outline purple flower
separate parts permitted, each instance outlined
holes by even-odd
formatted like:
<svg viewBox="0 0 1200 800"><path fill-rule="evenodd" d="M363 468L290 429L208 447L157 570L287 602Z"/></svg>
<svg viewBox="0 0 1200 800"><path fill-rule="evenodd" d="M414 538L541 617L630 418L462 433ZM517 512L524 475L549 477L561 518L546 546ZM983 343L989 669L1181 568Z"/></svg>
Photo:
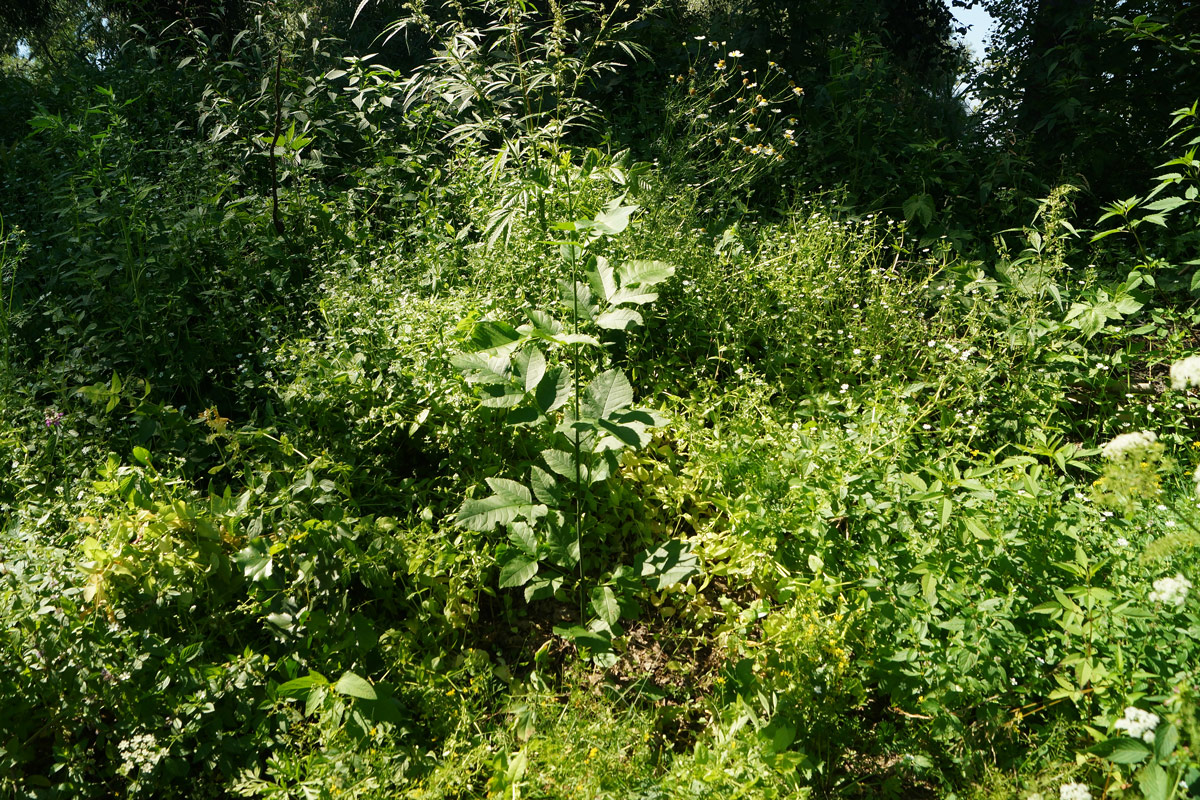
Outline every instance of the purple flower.
<svg viewBox="0 0 1200 800"><path fill-rule="evenodd" d="M65 415L61 412L59 412L48 409L46 412L45 421L45 425L49 428L59 427Z"/></svg>

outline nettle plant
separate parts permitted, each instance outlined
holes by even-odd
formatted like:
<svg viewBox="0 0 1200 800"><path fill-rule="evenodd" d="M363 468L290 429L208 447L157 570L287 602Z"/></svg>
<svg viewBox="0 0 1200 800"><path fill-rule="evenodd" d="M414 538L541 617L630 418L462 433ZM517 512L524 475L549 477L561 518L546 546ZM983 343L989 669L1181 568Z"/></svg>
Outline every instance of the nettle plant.
<svg viewBox="0 0 1200 800"><path fill-rule="evenodd" d="M569 277L561 282L557 309L524 308L525 323L515 326L499 319L474 322L464 351L451 361L475 390L483 406L505 412L507 424L528 430L541 445L536 462L521 466L518 478L487 477L491 494L481 499L467 499L456 514L457 525L480 533L503 529L506 538L497 550L500 588L523 588L526 602L575 594L579 601L581 621L594 612L589 624L554 629L602 664L613 661L612 638L620 635L619 618L638 613L633 597L645 587L661 590L696 573L696 558L682 541L673 541L639 555L634 562L594 576L589 589L587 567L603 567L599 536L605 483L619 476L619 455L649 445L650 429L664 422L654 411L634 406L633 385L620 369L612 368L606 344L644 323L641 309L658 299L653 288L672 277L675 267L659 261L631 260L615 266L592 250L597 243L624 231L637 208L618 199L591 219L555 225L568 236L556 244Z"/></svg>

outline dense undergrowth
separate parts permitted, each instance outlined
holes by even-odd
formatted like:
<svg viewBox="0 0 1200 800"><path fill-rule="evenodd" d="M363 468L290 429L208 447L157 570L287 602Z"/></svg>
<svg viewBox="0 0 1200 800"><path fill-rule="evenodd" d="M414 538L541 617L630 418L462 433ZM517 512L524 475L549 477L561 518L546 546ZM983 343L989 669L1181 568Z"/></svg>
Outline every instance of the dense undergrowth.
<svg viewBox="0 0 1200 800"><path fill-rule="evenodd" d="M955 212L978 187L970 149L898 141L901 74L879 41L857 40L819 90L799 86L782 65L697 33L680 52L662 53L663 11L480 3L412 13L398 28L418 69L383 68L295 9L263 6L241 34L179 24L161 36L100 43L91 62L6 61L4 103L22 115L0 144L4 209L0 254L0 795L22 797L512 798L891 797L1181 798L1200 792L1200 606L1191 588L1200 552L1200 447L1195 289L1195 107L1177 114L1170 174L1096 223L1075 213L1079 187L1010 170L991 210ZM932 190L909 191L934 169L950 200L934 214ZM630 74L664 94L648 126L647 89L622 82ZM848 150L874 140L910 160ZM923 95L905 112L924 119L935 96ZM638 107L642 140L621 142Z"/></svg>

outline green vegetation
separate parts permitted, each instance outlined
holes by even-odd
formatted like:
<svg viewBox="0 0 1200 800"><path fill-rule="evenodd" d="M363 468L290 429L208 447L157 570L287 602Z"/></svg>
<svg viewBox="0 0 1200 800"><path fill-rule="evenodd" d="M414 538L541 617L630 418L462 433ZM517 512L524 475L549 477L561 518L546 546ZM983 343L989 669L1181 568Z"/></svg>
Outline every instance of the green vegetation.
<svg viewBox="0 0 1200 800"><path fill-rule="evenodd" d="M971 63L940 0L611 4L577 0L451 0L443 6L325 0L18 0L0 22L0 765L0 796L26 798L911 798L1182 799L1200 790L1200 336L1200 147L1198 11L1162 2L985 1L1000 29L986 63Z"/></svg>

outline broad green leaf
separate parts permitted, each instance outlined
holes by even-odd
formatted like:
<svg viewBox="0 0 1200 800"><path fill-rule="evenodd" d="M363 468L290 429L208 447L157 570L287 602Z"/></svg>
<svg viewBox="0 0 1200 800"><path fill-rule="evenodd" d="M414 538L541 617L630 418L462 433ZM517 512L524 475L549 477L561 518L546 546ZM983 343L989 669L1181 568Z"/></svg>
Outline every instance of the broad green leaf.
<svg viewBox="0 0 1200 800"><path fill-rule="evenodd" d="M640 423L623 424L605 419L599 419L597 425L609 435L600 438L594 449L597 452L622 449L627 447L638 448L646 446L650 440L644 425Z"/></svg>
<svg viewBox="0 0 1200 800"><path fill-rule="evenodd" d="M911 196L903 202L902 206L905 219L910 222L918 219L922 225L928 225L932 219L935 209L934 198L926 193L918 193Z"/></svg>
<svg viewBox="0 0 1200 800"><path fill-rule="evenodd" d="M1171 790L1169 779L1165 770L1156 763L1150 763L1138 773L1137 781L1145 800L1168 800Z"/></svg>
<svg viewBox="0 0 1200 800"><path fill-rule="evenodd" d="M586 284L579 282L572 283L563 280L560 284L562 305L569 315L583 319L592 320L598 310L593 298L592 291Z"/></svg>
<svg viewBox="0 0 1200 800"><path fill-rule="evenodd" d="M606 257L597 257L596 262L596 267L589 275L594 290L608 302L612 303L611 299L617 291L617 287L614 270Z"/></svg>
<svg viewBox="0 0 1200 800"><path fill-rule="evenodd" d="M556 367L546 371L536 388L534 395L535 402L543 414L549 414L562 407L568 400L570 396L570 375L566 369L561 367Z"/></svg>
<svg viewBox="0 0 1200 800"><path fill-rule="evenodd" d="M377 695L374 689L368 681L354 673L348 671L343 674L334 687L335 691L343 695L368 700L377 700Z"/></svg>
<svg viewBox="0 0 1200 800"><path fill-rule="evenodd" d="M521 334L510 324L500 321L480 321L475 324L467 344L472 352L500 351L506 349L512 349L522 338Z"/></svg>
<svg viewBox="0 0 1200 800"><path fill-rule="evenodd" d="M572 642L579 648L585 648L591 651L593 655L611 650L611 641L603 635L592 631L582 626L555 626L552 632Z"/></svg>
<svg viewBox="0 0 1200 800"><path fill-rule="evenodd" d="M586 415L598 419L607 418L631 405L633 400L633 390L628 380L620 370L608 370L595 377L586 389L582 402L582 409Z"/></svg>
<svg viewBox="0 0 1200 800"><path fill-rule="evenodd" d="M620 608L613 590L607 586L593 588L591 595L591 601L592 607L598 617L610 627L616 625L620 617Z"/></svg>
<svg viewBox="0 0 1200 800"><path fill-rule="evenodd" d="M540 410L532 406L520 406L512 409L505 418L506 424L519 427L534 424L543 418Z"/></svg>
<svg viewBox="0 0 1200 800"><path fill-rule="evenodd" d="M485 532L493 530L497 524L506 525L519 518L531 520L545 514L546 507L534 505L531 500L526 501L494 495L481 500L465 500L457 515L456 520L458 524L470 530Z"/></svg>
<svg viewBox="0 0 1200 800"><path fill-rule="evenodd" d="M1145 760L1151 753L1151 748L1140 740L1127 737L1114 737L1101 742L1087 749L1089 753L1096 755L1118 764L1134 764Z"/></svg>
<svg viewBox="0 0 1200 800"><path fill-rule="evenodd" d="M599 315L596 319L597 327L613 330L626 330L643 325L642 315L637 311L630 309L617 308Z"/></svg>
<svg viewBox="0 0 1200 800"><path fill-rule="evenodd" d="M581 344L596 347L600 347L600 341L593 336L585 334L562 334L548 337L547 338L551 341L565 346Z"/></svg>
<svg viewBox="0 0 1200 800"><path fill-rule="evenodd" d="M514 716L514 732L520 742L524 742L534 736L537 716L536 708L526 703L520 703L509 707L508 712Z"/></svg>
<svg viewBox="0 0 1200 800"><path fill-rule="evenodd" d="M658 294L653 292L645 292L640 289L633 289L621 288L614 294L608 298L608 302L612 305L633 304L638 305L642 305L653 302L658 299Z"/></svg>
<svg viewBox="0 0 1200 800"><path fill-rule="evenodd" d="M529 582L538 571L538 562L534 558L514 550L509 550L500 566L499 587L504 588L513 588L522 586Z"/></svg>
<svg viewBox="0 0 1200 800"><path fill-rule="evenodd" d="M1146 205L1145 208L1154 211L1169 212L1189 202L1183 198L1175 197L1167 197Z"/></svg>
<svg viewBox="0 0 1200 800"><path fill-rule="evenodd" d="M652 552L648 551L639 557L640 567L640 574L654 590L660 590L680 582L698 573L698 560L688 543L678 540L671 540Z"/></svg>
<svg viewBox="0 0 1200 800"><path fill-rule="evenodd" d="M532 497L529 489L519 482L504 478L490 477L485 480L496 496L508 501L527 504L532 503Z"/></svg>
<svg viewBox="0 0 1200 800"><path fill-rule="evenodd" d="M551 597L562 587L565 579L561 576L544 577L536 577L525 585L524 598L527 603Z"/></svg>
<svg viewBox="0 0 1200 800"><path fill-rule="evenodd" d="M553 335L562 332L562 325L546 312L537 309L527 308L525 314L536 329L540 332Z"/></svg>
<svg viewBox="0 0 1200 800"><path fill-rule="evenodd" d="M132 451L133 458L140 463L147 466L150 466L150 453L145 447L134 447Z"/></svg>
<svg viewBox="0 0 1200 800"><path fill-rule="evenodd" d="M572 453L551 448L541 451L542 457L553 472L573 482L577 476L575 459Z"/></svg>
<svg viewBox="0 0 1200 800"><path fill-rule="evenodd" d="M491 357L482 354L472 353L463 353L451 356L450 363L463 374L466 381L472 384L494 384L507 382L509 378L510 359L507 355Z"/></svg>
<svg viewBox="0 0 1200 800"><path fill-rule="evenodd" d="M658 284L670 278L675 273L675 266L659 261L635 260L623 263L617 271L621 286L625 288L635 285L646 287Z"/></svg>
<svg viewBox="0 0 1200 800"><path fill-rule="evenodd" d="M316 672L311 672L307 675L285 682L277 687L276 695L286 697L305 697L314 686L328 686L329 682L324 676Z"/></svg>
<svg viewBox="0 0 1200 800"><path fill-rule="evenodd" d="M538 543L532 527L525 523L515 520L509 527L509 541L525 555L536 558L538 550Z"/></svg>
<svg viewBox="0 0 1200 800"><path fill-rule="evenodd" d="M522 378L525 391L529 392L534 390L542 379L546 372L546 360L544 355L538 348L530 348L514 355L513 362L518 374Z"/></svg>
<svg viewBox="0 0 1200 800"><path fill-rule="evenodd" d="M525 393L510 386L495 384L483 384L479 390L480 402L484 407L497 408L516 408L526 397Z"/></svg>
<svg viewBox="0 0 1200 800"><path fill-rule="evenodd" d="M594 227L602 233L613 235L623 232L628 226L631 215L640 208L636 205L629 205L616 207L597 214L594 220Z"/></svg>
<svg viewBox="0 0 1200 800"><path fill-rule="evenodd" d="M273 573L273 559L266 551L259 540L255 540L237 554L235 561L242 567L246 578L255 583L260 583L269 580Z"/></svg>
<svg viewBox="0 0 1200 800"><path fill-rule="evenodd" d="M1161 724L1156 732L1154 746L1154 754L1157 761L1161 762L1165 762L1172 753L1177 745L1179 740L1179 731L1173 723Z"/></svg>
<svg viewBox="0 0 1200 800"><path fill-rule="evenodd" d="M554 477L534 464L531 469L531 484L535 498L540 502L549 506L556 506L560 498L557 482Z"/></svg>

